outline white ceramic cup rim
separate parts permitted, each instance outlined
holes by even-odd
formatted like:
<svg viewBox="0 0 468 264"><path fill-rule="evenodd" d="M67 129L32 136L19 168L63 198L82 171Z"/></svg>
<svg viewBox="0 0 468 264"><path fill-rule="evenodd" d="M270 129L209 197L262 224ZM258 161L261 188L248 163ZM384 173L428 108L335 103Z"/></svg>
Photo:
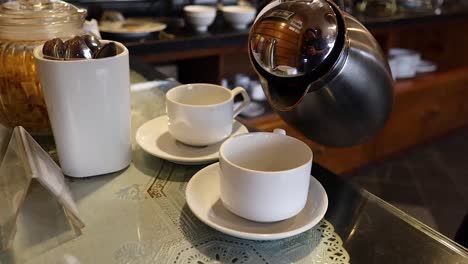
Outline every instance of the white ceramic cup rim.
<svg viewBox="0 0 468 264"><path fill-rule="evenodd" d="M252 7L246 6L233 5L235 6L226 6L222 8L222 11L227 13L234 14L253 14L257 11Z"/></svg>
<svg viewBox="0 0 468 264"><path fill-rule="evenodd" d="M177 86L169 90L166 94L166 100L170 101L170 102L179 106L197 108L201 108L212 107L221 106L233 101L235 95L232 92L232 91L222 86L218 85L211 84L205 83L192 83L190 84L186 84ZM208 104L194 105L196 104L188 104L182 103L177 101L172 98L173 94L181 91L176 91L185 89L191 86L208 86L212 87L216 89L224 90L225 92L229 94L229 98L218 103Z"/></svg>
<svg viewBox="0 0 468 264"><path fill-rule="evenodd" d="M188 5L184 7L184 11L188 12L199 13L208 13L216 12L216 8L214 7L202 5Z"/></svg>
<svg viewBox="0 0 468 264"><path fill-rule="evenodd" d="M219 152L220 157L229 164L234 167L238 169L256 173L261 174L269 174L267 175L276 174L280 174L291 171L299 169L304 167L311 163L313 159L313 153L309 146L303 142L295 138L286 135L269 132L252 132L254 133L249 133L235 136L227 139L221 146ZM309 155L309 159L301 164L292 168L284 170L266 171L256 170L243 167L235 163L227 158L225 154L225 148L234 141L241 139L245 137L255 137L255 135L259 135L262 134L268 134L268 136L283 137L288 137L288 140L292 140L297 143L302 145L304 148L308 150ZM254 142L253 140L250 141Z"/></svg>
<svg viewBox="0 0 468 264"><path fill-rule="evenodd" d="M116 41L110 40L100 40L101 44L106 44L110 42L114 42L118 47L118 51L120 50L121 52L114 56L110 57L103 58L97 59L87 59L65 60L59 60L49 59L43 56L43 55L42 51L44 43L36 47L33 52L35 59L52 63L66 63L70 64L75 63L94 63L98 61L102 62L108 60L117 59L121 57L128 56L129 53L127 48L121 43Z"/></svg>

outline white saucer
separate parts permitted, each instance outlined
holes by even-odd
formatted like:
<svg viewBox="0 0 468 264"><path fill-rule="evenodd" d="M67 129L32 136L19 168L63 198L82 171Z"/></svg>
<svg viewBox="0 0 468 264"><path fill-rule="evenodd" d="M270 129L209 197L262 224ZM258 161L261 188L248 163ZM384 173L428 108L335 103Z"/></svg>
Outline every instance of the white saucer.
<svg viewBox="0 0 468 264"><path fill-rule="evenodd" d="M260 223L251 221L240 217L232 213L225 208L220 200L219 185L219 162L208 166L201 170L192 177L188 183L186 189L186 200L189 207L196 217L209 226L223 233L239 238L255 240L272 240L286 238L307 231L316 225L325 215L328 205L328 198L326 193L320 182L311 176L308 200L304 209L296 216L286 220L272 223Z"/></svg>
<svg viewBox="0 0 468 264"><path fill-rule="evenodd" d="M219 157L218 152L222 142L204 147L195 147L184 144L174 139L168 132L168 120L166 114L144 123L136 132L136 142L142 149L148 153L163 159L171 161L178 164L191 165L205 164L217 161ZM234 120L233 127L233 132L230 136L248 133L247 128L240 123Z"/></svg>

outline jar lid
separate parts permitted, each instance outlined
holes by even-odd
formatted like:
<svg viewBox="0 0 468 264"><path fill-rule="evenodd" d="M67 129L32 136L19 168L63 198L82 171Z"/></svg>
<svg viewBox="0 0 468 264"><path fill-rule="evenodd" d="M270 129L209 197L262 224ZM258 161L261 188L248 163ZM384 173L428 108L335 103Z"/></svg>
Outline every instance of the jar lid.
<svg viewBox="0 0 468 264"><path fill-rule="evenodd" d="M255 61L262 69L275 76L282 77L293 77L307 75L314 71L328 59L333 51L338 52L341 48L336 45L339 33L338 20L337 16L339 16L332 7L326 0L290 0L281 3L267 11L256 21L252 27L250 38L250 51Z"/></svg>
<svg viewBox="0 0 468 264"><path fill-rule="evenodd" d="M29 40L42 40L57 37L62 37L74 35L76 28L81 28L86 16L86 10L75 7L75 6L62 1L52 0L19 0L17 1L10 1L0 5L0 37L8 39Z"/></svg>

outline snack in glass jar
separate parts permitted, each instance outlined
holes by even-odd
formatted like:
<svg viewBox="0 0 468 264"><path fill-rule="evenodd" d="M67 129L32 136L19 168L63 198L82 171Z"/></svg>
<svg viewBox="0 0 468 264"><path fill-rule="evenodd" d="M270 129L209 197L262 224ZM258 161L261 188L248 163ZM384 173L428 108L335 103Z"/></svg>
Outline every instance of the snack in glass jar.
<svg viewBox="0 0 468 264"><path fill-rule="evenodd" d="M83 34L83 25L86 15L86 10L78 8L65 2L57 0L52 1L44 0L17 0L0 3L0 124L12 128L16 126L23 126L30 134L52 134L46 106L37 74L33 52L34 48L42 44L46 40L58 37L63 39L67 39L75 35Z"/></svg>

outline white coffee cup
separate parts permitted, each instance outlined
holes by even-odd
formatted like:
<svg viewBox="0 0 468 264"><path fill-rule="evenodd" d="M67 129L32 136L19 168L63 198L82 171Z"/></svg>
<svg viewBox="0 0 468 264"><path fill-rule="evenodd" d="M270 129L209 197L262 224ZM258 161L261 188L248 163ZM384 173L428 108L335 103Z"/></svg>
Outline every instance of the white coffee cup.
<svg viewBox="0 0 468 264"><path fill-rule="evenodd" d="M196 146L205 146L219 142L231 135L232 131L233 119L250 103L250 99L247 93L243 88L239 87L230 90L221 86L211 84L197 83L178 86L170 90L166 94L166 109L168 117L168 126L170 135L177 140L186 144ZM234 110L234 98L237 94L241 94L243 98L243 103Z"/></svg>
<svg viewBox="0 0 468 264"><path fill-rule="evenodd" d="M237 215L250 220L260 222L273 222L291 218L300 212L304 207L307 201L313 155L311 150L306 144L299 140L285 135L284 130L276 129L274 133L259 132L240 135L230 138L223 143L220 149L220 192L221 200L226 208Z"/></svg>
<svg viewBox="0 0 468 264"><path fill-rule="evenodd" d="M128 166L131 161L131 123L129 53L125 46L115 41L119 54L108 58L70 61L56 60L44 58L42 54L42 46L35 48L34 54L52 128L61 167L64 174L74 177L88 177L118 171ZM106 44L106 40L100 42Z"/></svg>

